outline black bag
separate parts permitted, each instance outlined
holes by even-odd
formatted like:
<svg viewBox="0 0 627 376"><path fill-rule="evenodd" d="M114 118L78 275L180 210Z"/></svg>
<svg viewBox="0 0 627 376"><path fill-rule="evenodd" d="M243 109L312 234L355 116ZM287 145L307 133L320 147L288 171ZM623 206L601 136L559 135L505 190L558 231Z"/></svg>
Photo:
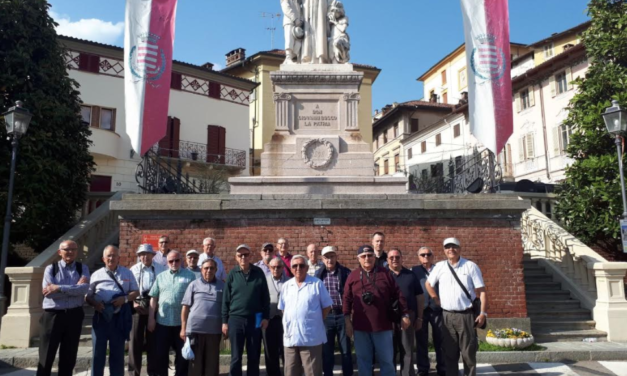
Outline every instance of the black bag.
<svg viewBox="0 0 627 376"><path fill-rule="evenodd" d="M388 319L392 322L396 324L398 324L401 322L403 315L401 308L400 303L398 299L395 299L388 308Z"/></svg>
<svg viewBox="0 0 627 376"><path fill-rule="evenodd" d="M472 302L472 312L475 320L481 313L481 301L477 296ZM460 286L466 295L469 300L471 299L471 295L463 284L462 284L454 270L448 262L446 262L450 270L457 282ZM487 325L487 318L486 318L483 325L478 328L485 329Z"/></svg>

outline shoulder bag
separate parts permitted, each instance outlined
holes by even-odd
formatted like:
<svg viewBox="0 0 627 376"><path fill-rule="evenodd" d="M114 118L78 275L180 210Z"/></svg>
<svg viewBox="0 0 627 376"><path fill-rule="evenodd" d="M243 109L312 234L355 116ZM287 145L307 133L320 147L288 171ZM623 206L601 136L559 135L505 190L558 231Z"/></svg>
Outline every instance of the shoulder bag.
<svg viewBox="0 0 627 376"><path fill-rule="evenodd" d="M477 296L472 302L472 307L473 317L476 319L481 313L481 301ZM471 295L466 288L462 283L458 277L455 271L446 260L447 265L455 279L462 289L466 295L469 300L471 300ZM487 318L486 318L483 325L478 328L485 329L487 325Z"/></svg>

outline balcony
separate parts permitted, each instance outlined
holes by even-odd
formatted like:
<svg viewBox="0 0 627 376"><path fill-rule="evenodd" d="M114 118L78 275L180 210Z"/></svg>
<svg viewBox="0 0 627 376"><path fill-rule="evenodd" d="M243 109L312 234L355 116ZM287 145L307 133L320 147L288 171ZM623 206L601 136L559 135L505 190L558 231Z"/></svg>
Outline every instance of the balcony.
<svg viewBox="0 0 627 376"><path fill-rule="evenodd" d="M152 150L160 156L168 158L179 159L186 161L238 169L246 169L247 151L228 148L223 148L223 153L217 153L208 149L207 144L180 140L178 143L178 149L171 149L163 148L158 145L153 146Z"/></svg>

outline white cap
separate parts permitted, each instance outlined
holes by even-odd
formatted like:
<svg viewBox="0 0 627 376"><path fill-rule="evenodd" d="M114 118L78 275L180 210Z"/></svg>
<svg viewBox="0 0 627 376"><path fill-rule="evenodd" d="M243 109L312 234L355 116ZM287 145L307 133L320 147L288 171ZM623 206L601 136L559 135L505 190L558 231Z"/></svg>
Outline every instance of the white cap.
<svg viewBox="0 0 627 376"><path fill-rule="evenodd" d="M329 253L335 253L337 252L335 248L336 247L330 246L326 246L322 249L321 254L323 256Z"/></svg>
<svg viewBox="0 0 627 376"><path fill-rule="evenodd" d="M236 248L236 252L237 252L241 249L246 249L250 251L251 250L249 246L245 244L241 244Z"/></svg>
<svg viewBox="0 0 627 376"><path fill-rule="evenodd" d="M138 248L136 253L138 254L147 253L154 255L157 253L153 250L153 249L152 245L148 244L141 244Z"/></svg>
<svg viewBox="0 0 627 376"><path fill-rule="evenodd" d="M443 246L445 246L448 244L454 244L458 246L458 247L462 246L460 245L460 241L457 238L453 237L449 237L451 238L446 238L443 242Z"/></svg>
<svg viewBox="0 0 627 376"><path fill-rule="evenodd" d="M189 250L186 254L186 256L190 256L188 255L193 254L199 255L199 252L195 250L191 249L193 250Z"/></svg>

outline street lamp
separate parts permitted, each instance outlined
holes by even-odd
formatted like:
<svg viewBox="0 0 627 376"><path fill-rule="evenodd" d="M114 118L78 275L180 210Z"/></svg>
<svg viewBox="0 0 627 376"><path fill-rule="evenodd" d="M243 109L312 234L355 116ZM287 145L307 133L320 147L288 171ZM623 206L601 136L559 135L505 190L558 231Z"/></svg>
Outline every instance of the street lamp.
<svg viewBox="0 0 627 376"><path fill-rule="evenodd" d="M621 236L623 244L623 252L627 254L627 199L625 191L625 187L623 167L622 156L622 137L627 131L627 111L620 107L617 100L612 100L612 107L607 108L603 115L604 121L609 133L615 136L615 143L617 148L621 185L621 189L623 208L622 220L620 222Z"/></svg>
<svg viewBox="0 0 627 376"><path fill-rule="evenodd" d="M7 204L3 235L0 266L0 322L6 306L6 298L4 294L5 270L7 263L10 227L11 223L11 209L16 162L19 138L27 132L32 116L32 114L26 109L22 108L22 101L17 101L15 106L11 107L8 111L2 114L8 135L12 136L12 152L10 170Z"/></svg>

